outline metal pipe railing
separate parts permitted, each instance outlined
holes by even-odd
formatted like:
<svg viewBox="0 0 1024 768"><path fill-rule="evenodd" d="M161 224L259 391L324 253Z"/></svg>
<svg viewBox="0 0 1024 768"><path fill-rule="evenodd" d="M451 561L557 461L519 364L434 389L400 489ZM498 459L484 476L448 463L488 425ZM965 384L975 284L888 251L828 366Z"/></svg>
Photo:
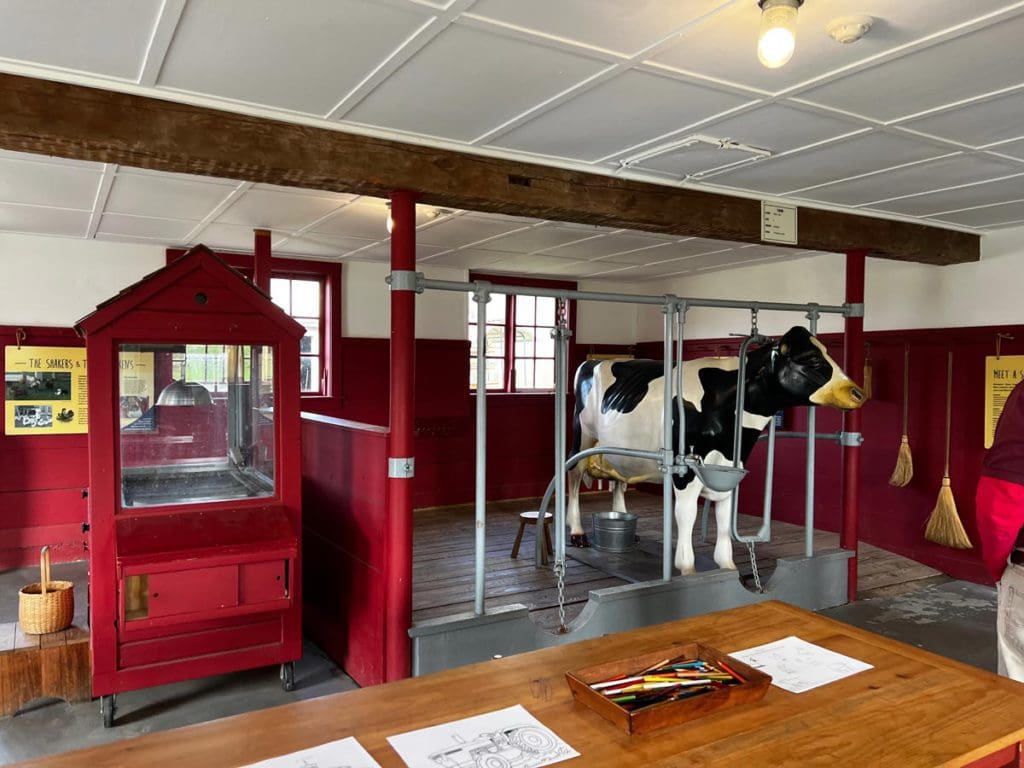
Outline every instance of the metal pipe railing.
<svg viewBox="0 0 1024 768"><path fill-rule="evenodd" d="M477 351L476 428L475 529L475 568L474 591L474 611L476 615L484 615L486 533L486 440L487 432L486 329L487 307L490 297L487 287L482 287L473 294L477 305Z"/></svg>
<svg viewBox="0 0 1024 768"><path fill-rule="evenodd" d="M480 285L485 285L491 294L536 296L570 300L624 303L663 306L667 296L659 295L627 294L518 286L502 284L492 284L486 281L461 282L430 279L417 272L416 288L419 292L426 289L459 292L475 292ZM845 317L860 316L863 308L860 304L822 305L813 302L803 303L789 303L682 297L671 297L676 304L684 303L689 307L734 309L758 311L816 312L820 314L838 314Z"/></svg>
<svg viewBox="0 0 1024 768"><path fill-rule="evenodd" d="M807 407L807 430L806 453L805 482L805 556L809 558L813 556L814 548L814 522L816 442L815 438L816 428L816 407L812 405ZM808 314L808 329L812 335L816 335L818 319L817 313L812 310Z"/></svg>
<svg viewBox="0 0 1024 768"><path fill-rule="evenodd" d="M672 385L672 372L673 332L677 311L674 303L667 301L669 297L665 297L666 301L663 311L665 316L663 343L663 427L661 466L662 472L663 534L662 578L667 581L671 578L672 560L671 554L672 522L673 469L676 455L672 436L673 408Z"/></svg>
<svg viewBox="0 0 1024 768"><path fill-rule="evenodd" d="M554 553L556 568L560 563L564 568L565 558L566 475L565 446L567 384L567 342L570 335L561 315L556 322L556 326L552 331L555 341L555 358L554 362L555 374L555 435L554 443L555 463L555 500ZM544 526L544 509L538 513L538 531L542 531Z"/></svg>
<svg viewBox="0 0 1024 768"><path fill-rule="evenodd" d="M733 448L733 467L741 468L742 461L741 457L747 362L747 356L750 346L755 343L761 345L770 343L770 339L757 332L756 325L756 314L754 314L754 322L751 334L744 339L740 346L737 374L736 403ZM765 541L761 531L753 536L740 535L738 528L738 510L739 484L732 490L730 515L731 531L734 540L744 543Z"/></svg>

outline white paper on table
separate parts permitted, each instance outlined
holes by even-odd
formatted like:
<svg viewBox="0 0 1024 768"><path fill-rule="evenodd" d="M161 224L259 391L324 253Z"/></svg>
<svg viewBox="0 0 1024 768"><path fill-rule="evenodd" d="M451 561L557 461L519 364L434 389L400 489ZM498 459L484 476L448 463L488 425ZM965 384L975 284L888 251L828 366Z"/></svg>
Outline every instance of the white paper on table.
<svg viewBox="0 0 1024 768"><path fill-rule="evenodd" d="M242 767L244 768L381 768L378 764L353 736L343 739L272 758Z"/></svg>
<svg viewBox="0 0 1024 768"><path fill-rule="evenodd" d="M460 768L481 765L512 765L518 768L537 768L579 756L577 752L520 705L505 709L388 737L388 741L410 768ZM482 759L496 754L492 760Z"/></svg>
<svg viewBox="0 0 1024 768"><path fill-rule="evenodd" d="M774 642L728 654L752 667L772 676L772 684L793 693L801 693L872 668L870 664L851 658L792 636Z"/></svg>

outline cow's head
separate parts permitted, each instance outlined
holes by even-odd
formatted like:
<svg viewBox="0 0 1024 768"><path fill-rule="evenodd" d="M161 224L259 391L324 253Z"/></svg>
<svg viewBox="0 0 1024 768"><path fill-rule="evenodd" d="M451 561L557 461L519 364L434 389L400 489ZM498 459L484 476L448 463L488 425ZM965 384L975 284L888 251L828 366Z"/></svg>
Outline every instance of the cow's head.
<svg viewBox="0 0 1024 768"><path fill-rule="evenodd" d="M775 379L787 398L794 398L797 402L831 406L845 410L857 409L866 402L867 397L854 381L849 378L827 352L825 346L805 328L797 326L791 329L773 345L773 356L772 367Z"/></svg>

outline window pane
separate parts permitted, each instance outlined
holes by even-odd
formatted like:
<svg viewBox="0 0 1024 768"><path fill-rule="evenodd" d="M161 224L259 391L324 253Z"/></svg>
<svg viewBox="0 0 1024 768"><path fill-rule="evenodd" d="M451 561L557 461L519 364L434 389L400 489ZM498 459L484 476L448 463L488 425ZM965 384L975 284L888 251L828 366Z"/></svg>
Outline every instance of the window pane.
<svg viewBox="0 0 1024 768"><path fill-rule="evenodd" d="M540 389L554 389L554 360L548 360L536 359L535 388Z"/></svg>
<svg viewBox="0 0 1024 768"><path fill-rule="evenodd" d="M303 356L300 360L300 370L301 392L320 392L320 360L316 357L311 357Z"/></svg>
<svg viewBox="0 0 1024 768"><path fill-rule="evenodd" d="M506 306L508 299L506 295L491 295L490 301L487 303L486 310L487 314L486 316L488 324L492 323L499 324L504 324L506 315Z"/></svg>
<svg viewBox="0 0 1024 768"><path fill-rule="evenodd" d="M288 314L291 314L291 307L289 285L291 281L285 278L271 278L271 282L270 289L272 301Z"/></svg>
<svg viewBox="0 0 1024 768"><path fill-rule="evenodd" d="M476 389L477 377L477 356L470 356L470 389Z"/></svg>
<svg viewBox="0 0 1024 768"><path fill-rule="evenodd" d="M536 324L540 325L555 326L555 315L556 301L554 298L546 297L539 297L536 301Z"/></svg>
<svg viewBox="0 0 1024 768"><path fill-rule="evenodd" d="M516 372L515 383L517 389L534 389L534 362L531 358L523 360L517 360L515 366L515 374Z"/></svg>
<svg viewBox="0 0 1024 768"><path fill-rule="evenodd" d="M515 355L517 359L521 357L535 357L534 346L534 337L535 329L531 327L523 328L517 327L515 333L516 333L515 342Z"/></svg>
<svg viewBox="0 0 1024 768"><path fill-rule="evenodd" d="M320 321L317 319L307 319L303 318L297 320L306 328L307 332L300 341L300 352L304 354L319 354L320 350Z"/></svg>
<svg viewBox="0 0 1024 768"><path fill-rule="evenodd" d="M469 324L467 330L467 334L470 341L470 356L477 356L477 324Z"/></svg>
<svg viewBox="0 0 1024 768"><path fill-rule="evenodd" d="M467 294L468 308L468 323L475 323L477 319L477 303L474 298L473 294Z"/></svg>
<svg viewBox="0 0 1024 768"><path fill-rule="evenodd" d="M551 335L551 328L539 328L535 331L537 336L536 343L536 357L554 357L554 340Z"/></svg>
<svg viewBox="0 0 1024 768"><path fill-rule="evenodd" d="M504 377L504 361L501 359L488 359L486 363L487 389L499 389L503 387Z"/></svg>
<svg viewBox="0 0 1024 768"><path fill-rule="evenodd" d="M321 284L318 280L294 279L292 283L292 292L291 297L292 303L291 314L298 316L319 318L321 314Z"/></svg>
<svg viewBox="0 0 1024 768"><path fill-rule="evenodd" d="M488 325L486 332L486 356L503 356L505 348L505 330L504 326L492 326Z"/></svg>
<svg viewBox="0 0 1024 768"><path fill-rule="evenodd" d="M534 325L534 311L535 301L534 297L524 296L517 296L515 299L515 321L517 325Z"/></svg>

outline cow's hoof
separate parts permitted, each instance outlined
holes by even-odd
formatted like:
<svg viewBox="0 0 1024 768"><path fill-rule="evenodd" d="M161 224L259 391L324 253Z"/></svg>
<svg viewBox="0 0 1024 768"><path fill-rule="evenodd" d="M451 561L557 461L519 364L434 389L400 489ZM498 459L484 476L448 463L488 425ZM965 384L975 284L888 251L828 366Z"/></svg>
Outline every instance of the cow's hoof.
<svg viewBox="0 0 1024 768"><path fill-rule="evenodd" d="M737 566L730 560L726 562L716 562L719 568L726 570L738 570Z"/></svg>
<svg viewBox="0 0 1024 768"><path fill-rule="evenodd" d="M691 565L687 567L679 567L680 574L684 576L694 575L698 572L695 567Z"/></svg>
<svg viewBox="0 0 1024 768"><path fill-rule="evenodd" d="M570 534L570 546L577 548L589 548L590 546L589 540L587 534L583 533L584 534Z"/></svg>

